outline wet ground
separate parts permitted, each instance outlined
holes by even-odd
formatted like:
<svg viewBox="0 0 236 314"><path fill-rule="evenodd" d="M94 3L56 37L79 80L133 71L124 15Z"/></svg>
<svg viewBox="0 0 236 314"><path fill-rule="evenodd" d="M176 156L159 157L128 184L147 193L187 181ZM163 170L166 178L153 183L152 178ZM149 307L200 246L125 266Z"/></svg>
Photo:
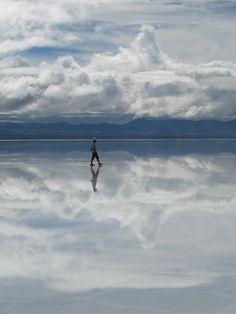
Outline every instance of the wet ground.
<svg viewBox="0 0 236 314"><path fill-rule="evenodd" d="M89 167L89 142L25 143L0 143L0 314L7 314L70 314L78 313L95 314L170 313L207 314L232 314L236 312L236 141L104 141L97 144L104 167Z"/></svg>

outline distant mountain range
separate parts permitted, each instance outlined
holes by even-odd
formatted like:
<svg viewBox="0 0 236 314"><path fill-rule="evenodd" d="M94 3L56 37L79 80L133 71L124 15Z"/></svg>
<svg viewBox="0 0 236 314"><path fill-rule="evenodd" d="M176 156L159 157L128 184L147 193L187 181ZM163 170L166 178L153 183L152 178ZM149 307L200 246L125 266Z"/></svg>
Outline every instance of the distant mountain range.
<svg viewBox="0 0 236 314"><path fill-rule="evenodd" d="M25 139L29 140L34 139L90 139L94 137L101 139L157 139L174 139L181 138L185 139L222 138L236 139L236 120L227 121L205 120L198 121L171 119L162 120L154 119L137 119L125 124L111 124L107 123L97 124L72 124L64 122L54 123L0 123L0 140L21 140Z"/></svg>

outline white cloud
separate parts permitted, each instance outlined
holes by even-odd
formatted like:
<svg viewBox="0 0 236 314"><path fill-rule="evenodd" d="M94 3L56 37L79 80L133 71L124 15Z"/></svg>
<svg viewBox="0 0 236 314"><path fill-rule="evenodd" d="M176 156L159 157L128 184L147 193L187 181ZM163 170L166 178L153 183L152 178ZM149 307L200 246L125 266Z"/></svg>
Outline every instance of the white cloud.
<svg viewBox="0 0 236 314"><path fill-rule="evenodd" d="M156 32L153 27L143 25L137 37L129 48L121 48L117 54L95 54L88 65L82 66L78 64L72 56L59 57L54 63L43 62L37 67L25 67L26 61L21 64L18 59L17 69L9 58L1 60L2 65L0 84L1 113L6 115L23 116L35 118L39 117L75 115L101 115L108 116L112 113L114 115L132 115L137 117L146 116L156 117L201 118L219 118L230 119L236 117L234 102L236 85L236 67L234 63L222 61L214 61L204 64L184 64L170 59L160 48Z"/></svg>
<svg viewBox="0 0 236 314"><path fill-rule="evenodd" d="M0 61L0 69L9 68L27 67L30 66L30 65L25 58L23 58L20 56L15 56L11 57L7 57L1 60Z"/></svg>
<svg viewBox="0 0 236 314"><path fill-rule="evenodd" d="M115 47L121 45L127 46L132 36L142 24L152 24L160 27L161 41L171 56L180 55L188 60L197 59L210 60L214 55L233 58L235 54L234 33L235 23L231 12L236 1L197 1L135 0L124 1L120 0L95 0L91 1L79 0L46 0L42 1L22 0L1 0L0 23L1 30L0 39L0 55L5 56L29 50L33 48L46 48L84 50L86 54L89 50L96 51L105 51L108 44ZM202 43L196 46L196 40ZM47 59L47 50L43 55ZM92 42L93 48L89 47Z"/></svg>
<svg viewBox="0 0 236 314"><path fill-rule="evenodd" d="M168 57L162 52L158 44L157 36L154 28L150 26L143 25L137 37L131 45L129 49L120 48L119 54L112 56L95 54L92 59L88 67L90 69L97 71L105 71L109 69L111 71L133 73L140 72L152 69L159 68L164 65L169 61Z"/></svg>

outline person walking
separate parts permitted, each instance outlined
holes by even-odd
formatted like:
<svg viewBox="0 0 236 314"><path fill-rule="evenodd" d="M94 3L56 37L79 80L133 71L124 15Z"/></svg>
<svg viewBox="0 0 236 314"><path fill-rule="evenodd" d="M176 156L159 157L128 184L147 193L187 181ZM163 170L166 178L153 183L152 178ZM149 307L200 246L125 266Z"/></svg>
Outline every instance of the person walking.
<svg viewBox="0 0 236 314"><path fill-rule="evenodd" d="M93 162L94 158L96 158L99 165L99 166L103 166L101 165L104 163L100 162L99 157L97 152L96 143L96 138L93 138L92 145L91 144L91 149L90 149L92 153L92 155L90 165L91 167L94 166Z"/></svg>

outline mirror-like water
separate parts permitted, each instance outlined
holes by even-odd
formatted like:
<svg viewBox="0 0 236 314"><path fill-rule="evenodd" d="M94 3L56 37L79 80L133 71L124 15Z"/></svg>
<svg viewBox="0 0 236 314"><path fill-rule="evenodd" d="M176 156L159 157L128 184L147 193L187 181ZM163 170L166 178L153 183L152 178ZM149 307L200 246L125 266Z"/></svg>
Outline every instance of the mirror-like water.
<svg viewBox="0 0 236 314"><path fill-rule="evenodd" d="M92 170L89 166L89 143L17 143L3 143L0 150L0 311L4 314L53 313L61 314L84 313L126 313L236 313L236 142L187 141L179 143L171 142L136 142L125 143L100 143L100 153L105 165L99 169L96 165Z"/></svg>

